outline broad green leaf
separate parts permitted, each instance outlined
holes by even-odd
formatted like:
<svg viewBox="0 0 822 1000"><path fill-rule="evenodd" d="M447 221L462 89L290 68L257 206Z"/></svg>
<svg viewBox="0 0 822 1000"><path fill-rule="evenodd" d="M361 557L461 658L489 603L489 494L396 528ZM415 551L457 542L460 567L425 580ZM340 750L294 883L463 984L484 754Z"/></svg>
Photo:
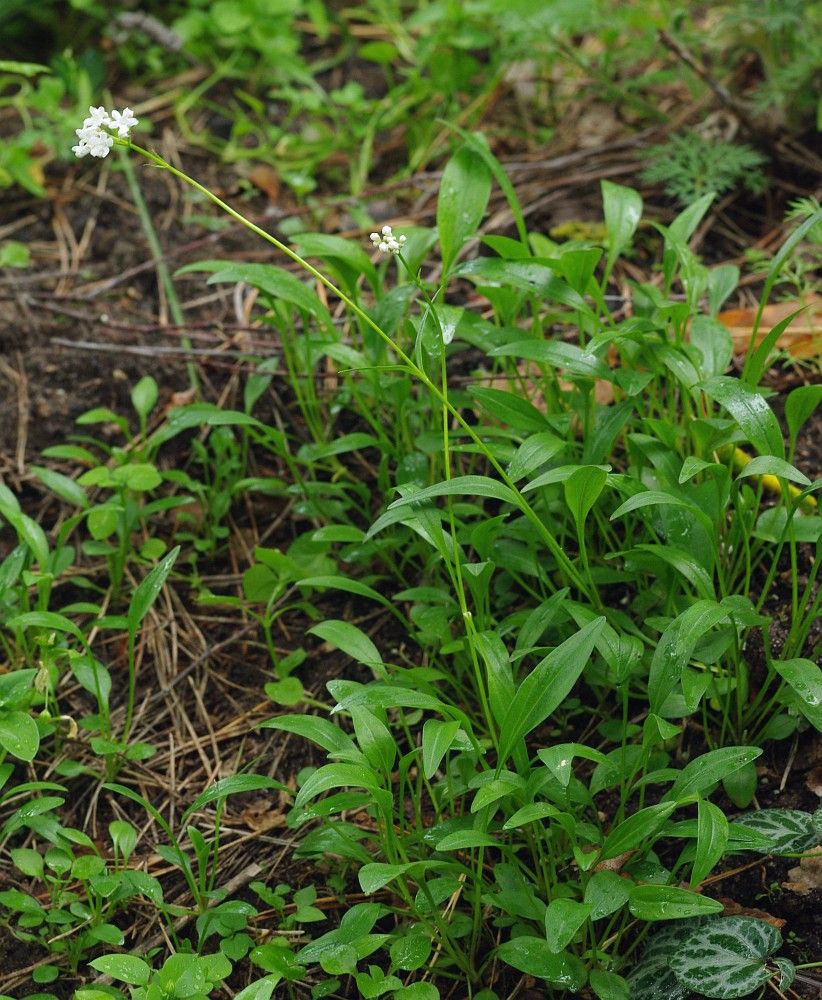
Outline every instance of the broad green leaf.
<svg viewBox="0 0 822 1000"><path fill-rule="evenodd" d="M590 351L584 350L576 345L560 341L548 341L531 338L503 344L488 351L491 356L511 356L541 362L585 378L598 378L610 380L610 370L599 357Z"/></svg>
<svg viewBox="0 0 822 1000"><path fill-rule="evenodd" d="M371 639L355 625L341 620L327 620L308 629L308 633L315 635L341 650L355 660L369 666L382 665L382 659L378 650Z"/></svg>
<svg viewBox="0 0 822 1000"><path fill-rule="evenodd" d="M355 241L331 234L317 233L301 233L293 237L293 245L301 255L307 257L314 257L342 264L354 279L362 273L374 288L377 282L375 269L368 255L362 247Z"/></svg>
<svg viewBox="0 0 822 1000"><path fill-rule="evenodd" d="M438 198L436 214L442 260L443 280L447 277L465 241L475 233L485 213L491 190L491 175L483 159L471 149L463 147L449 160L444 169Z"/></svg>
<svg viewBox="0 0 822 1000"><path fill-rule="evenodd" d="M714 192L708 192L685 208L674 220L667 229L673 241L685 244L692 236L716 196Z"/></svg>
<svg viewBox="0 0 822 1000"><path fill-rule="evenodd" d="M665 797L666 800L683 801L696 794L700 794L730 774L761 756L763 749L756 747L728 747L710 751L691 761L683 769Z"/></svg>
<svg viewBox="0 0 822 1000"><path fill-rule="evenodd" d="M152 445L159 446L181 433L195 427L206 426L248 426L262 428L260 421L244 412L223 409L211 403L195 403L182 407L173 409L166 420L150 438Z"/></svg>
<svg viewBox="0 0 822 1000"><path fill-rule="evenodd" d="M758 779L755 764L750 762L722 779L722 786L729 798L737 808L747 808L752 802L757 789Z"/></svg>
<svg viewBox="0 0 822 1000"><path fill-rule="evenodd" d="M460 717L464 728L470 726L466 718L458 709L445 704L430 694L408 687L386 684L370 684L342 697L332 710L335 714L342 711L348 711L351 707L360 704L387 709L398 708L406 708L430 710ZM336 698L337 682L331 680L326 686Z"/></svg>
<svg viewBox="0 0 822 1000"><path fill-rule="evenodd" d="M390 776L397 754L397 745L396 738L379 716L363 704L349 709L358 744L370 766Z"/></svg>
<svg viewBox="0 0 822 1000"><path fill-rule="evenodd" d="M703 995L721 1000L742 997L754 992L771 978L772 973L767 964L767 958L781 947L782 941L780 931L769 923L749 917L732 916L707 923L693 932L672 956L670 962L673 973L682 985Z"/></svg>
<svg viewBox="0 0 822 1000"><path fill-rule="evenodd" d="M655 490L646 490L635 494L622 503L611 515L610 519L613 520L633 511L652 506L670 506L683 508L688 511L705 526L706 530L713 534L715 530L708 516L698 507L692 503L665 491Z"/></svg>
<svg viewBox="0 0 822 1000"><path fill-rule="evenodd" d="M0 60L0 72L18 74L27 77L32 77L41 73L52 74L53 70L49 67L41 64L14 60Z"/></svg>
<svg viewBox="0 0 822 1000"><path fill-rule="evenodd" d="M300 808L307 802L326 791L333 788L344 787L364 788L369 791L377 788L377 776L366 767L345 763L336 763L322 766L312 773L301 787L295 799L295 807Z"/></svg>
<svg viewBox="0 0 822 1000"><path fill-rule="evenodd" d="M712 267L708 274L708 308L711 317L715 317L723 304L735 290L739 282L740 270L735 264L724 264Z"/></svg>
<svg viewBox="0 0 822 1000"><path fill-rule="evenodd" d="M300 310L310 313L322 321L330 325L330 317L325 307L309 285L284 269L270 264L250 263L240 263L229 261L206 260L190 264L178 269L177 274L184 274L200 271L213 272L208 280L209 284L228 282L233 284L242 283L258 289L274 300L286 302Z"/></svg>
<svg viewBox="0 0 822 1000"><path fill-rule="evenodd" d="M589 513L604 488L607 478L607 473L602 469L596 466L582 466L564 482L565 499L574 519L578 535L583 533L586 520Z"/></svg>
<svg viewBox="0 0 822 1000"><path fill-rule="evenodd" d="M748 386L755 387L763 376L769 365L773 352L780 337L796 317L802 313L808 306L804 306L792 312L777 323L762 339L760 343L755 346L755 331L749 342L749 349L743 370L743 379ZM755 326L757 327L762 315L761 311L757 314ZM764 294L760 302L760 310L764 304Z"/></svg>
<svg viewBox="0 0 822 1000"><path fill-rule="evenodd" d="M787 855L801 853L815 846L819 841L820 832L815 828L813 815L800 810L788 809L764 809L737 817L734 821L734 825L749 829L767 838L770 845L766 852L778 855Z"/></svg>
<svg viewBox="0 0 822 1000"><path fill-rule="evenodd" d="M690 884L691 888L698 886L707 876L726 851L729 837L729 823L722 810L708 801L701 799L698 804L698 812L696 854L693 863Z"/></svg>
<svg viewBox="0 0 822 1000"><path fill-rule="evenodd" d="M580 757L601 764L607 764L607 758L602 752L579 743L558 744L549 748L543 748L538 751L538 756L562 787L568 788L572 774L572 765L574 757Z"/></svg>
<svg viewBox="0 0 822 1000"><path fill-rule="evenodd" d="M539 822L545 818L556 817L563 815L558 808L547 803L530 803L517 810L503 825L503 830L512 830L533 822Z"/></svg>
<svg viewBox="0 0 822 1000"><path fill-rule="evenodd" d="M632 849L638 844L651 837L659 830L676 807L676 803L661 803L643 808L619 823L606 838L600 853L600 860L605 860L619 856Z"/></svg>
<svg viewBox="0 0 822 1000"><path fill-rule="evenodd" d="M396 878L407 873L413 868L414 862L401 864L371 863L362 866L358 873L358 878L362 891L367 895L371 895L377 892Z"/></svg>
<svg viewBox="0 0 822 1000"><path fill-rule="evenodd" d="M479 257L461 264L453 274L469 278L482 285L509 287L537 295L541 298L568 306L591 318L594 314L583 298L555 273L554 267L537 260L505 260L489 257ZM532 340L536 344L542 341Z"/></svg>
<svg viewBox="0 0 822 1000"><path fill-rule="evenodd" d="M517 496L510 488L499 482L488 477L473 475L454 477L454 478L425 488L395 501L390 504L388 511L442 496L463 496L473 499L477 497L485 497L520 506Z"/></svg>
<svg viewBox="0 0 822 1000"><path fill-rule="evenodd" d="M702 384L701 388L711 399L720 404L729 412L753 446L763 454L773 456L781 459L785 458L784 442L777 418L762 395L747 386L737 379L727 376L719 375L711 378Z"/></svg>
<svg viewBox="0 0 822 1000"><path fill-rule="evenodd" d="M633 884L630 878L624 878L615 872L605 869L594 873L585 889L584 896L584 902L590 906L590 920L597 920L610 915L615 912L628 902Z"/></svg>
<svg viewBox="0 0 822 1000"><path fill-rule="evenodd" d="M476 400L485 411L506 426L525 432L545 432L549 425L546 416L525 398L514 393L490 387L480 386L471 386L468 390L469 395Z"/></svg>
<svg viewBox="0 0 822 1000"><path fill-rule="evenodd" d="M37 753L40 741L39 731L36 722L28 713L20 711L1 711L0 716L0 746L14 757L27 762L31 762Z"/></svg>
<svg viewBox="0 0 822 1000"><path fill-rule="evenodd" d="M297 586L334 589L351 593L376 601L397 615L397 610L394 604L387 598L371 587L358 580L344 576L322 575L309 577L297 581ZM356 540L360 541L362 537L361 532ZM402 614L398 615L402 620Z"/></svg>
<svg viewBox="0 0 822 1000"><path fill-rule="evenodd" d="M602 255L602 251L597 247L575 249L566 249L559 259L559 270L571 287L581 295L586 295L597 266Z"/></svg>
<svg viewBox="0 0 822 1000"><path fill-rule="evenodd" d="M145 420L151 412L156 404L159 396L157 381L152 376L143 376L133 388L131 392L131 398L132 404L136 412L141 419Z"/></svg>
<svg viewBox="0 0 822 1000"><path fill-rule="evenodd" d="M773 476L795 482L805 486L810 486L811 482L806 475L786 461L767 455L761 455L750 460L738 474L737 479L752 476Z"/></svg>
<svg viewBox="0 0 822 1000"><path fill-rule="evenodd" d="M492 836L479 830L464 830L448 834L436 842L435 851L442 852L456 850L464 850L482 847L497 847L497 842Z"/></svg>
<svg viewBox="0 0 822 1000"><path fill-rule="evenodd" d="M785 402L785 417L789 432L790 450L791 457L794 452L798 435L802 427L822 401L822 383L813 385L800 386L789 393Z"/></svg>
<svg viewBox="0 0 822 1000"><path fill-rule="evenodd" d="M255 774L235 774L217 781L198 796L182 815L181 822L183 823L195 812L211 802L222 800L232 795L255 791L276 789L282 791L286 787L279 782L266 776Z"/></svg>
<svg viewBox="0 0 822 1000"><path fill-rule="evenodd" d="M306 444L299 449L297 456L299 460L310 464L316 461L346 453L374 447L379 448L380 442L372 435L361 432L357 432L336 437L332 441Z"/></svg>
<svg viewBox="0 0 822 1000"><path fill-rule="evenodd" d="M47 538L39 524L27 515L5 503L0 503L0 516L6 519L15 530L20 541L28 547L43 572L47 569L49 561L49 551Z"/></svg>
<svg viewBox="0 0 822 1000"><path fill-rule="evenodd" d="M631 1000L631 995L628 983L622 976L615 973L593 968L590 973L589 981L591 989L600 1000Z"/></svg>
<svg viewBox="0 0 822 1000"><path fill-rule="evenodd" d="M790 686L797 697L796 705L817 730L822 731L822 669L810 660L802 657L789 660L774 661L773 665L777 672Z"/></svg>
<svg viewBox="0 0 822 1000"><path fill-rule="evenodd" d="M150 571L140 583L135 590L130 603L127 615L128 628L130 633L136 632L137 628L150 609L163 587L180 551L179 545L174 548L155 566Z"/></svg>
<svg viewBox="0 0 822 1000"><path fill-rule="evenodd" d="M30 464L29 471L39 479L54 494L68 503L85 510L89 503L86 492L82 486L73 479L54 470Z"/></svg>
<svg viewBox="0 0 822 1000"><path fill-rule="evenodd" d="M511 211L523 249L527 252L528 244L528 237L524 218L520 202L515 189L504 167L491 151L484 136L480 133L472 134L452 122L446 122L447 127L459 135L470 149L482 158L505 196Z"/></svg>
<svg viewBox="0 0 822 1000"><path fill-rule="evenodd" d="M607 232L607 257L605 280L610 276L617 258L630 244L642 216L643 202L639 193L632 189L606 180L600 180L605 223Z"/></svg>
<svg viewBox="0 0 822 1000"><path fill-rule="evenodd" d="M566 953L557 954L552 952L547 941L537 937L524 935L506 941L496 949L496 956L505 963L521 972L546 980L550 983L576 992L585 982L585 968L578 959Z"/></svg>
<svg viewBox="0 0 822 1000"><path fill-rule="evenodd" d="M493 716L498 725L502 722L515 695L515 687L510 659L506 647L495 631L477 634L475 641L476 647L485 665L489 700Z"/></svg>
<svg viewBox="0 0 822 1000"><path fill-rule="evenodd" d="M636 885L631 890L629 901L629 911L638 919L649 922L656 921L687 918L721 912L724 905L718 901L688 890L673 886L657 885Z"/></svg>
<svg viewBox="0 0 822 1000"><path fill-rule="evenodd" d="M338 754L348 754L356 751L356 746L350 736L333 723L326 719L318 716L300 715L287 715L274 718L260 724L260 728L268 728L296 734L317 744L331 755Z"/></svg>
<svg viewBox="0 0 822 1000"><path fill-rule="evenodd" d="M545 657L522 682L517 690L500 727L499 764L504 763L517 743L542 722L558 707L570 691L590 658L597 639L605 623L605 617L600 617L569 638Z"/></svg>
<svg viewBox="0 0 822 1000"><path fill-rule="evenodd" d="M729 611L714 601L698 600L678 616L665 630L658 642L651 663L648 682L648 694L651 710L656 713L660 713L663 703L680 680L683 670L688 664L700 639L719 623L728 620Z"/></svg>
<svg viewBox="0 0 822 1000"><path fill-rule="evenodd" d="M144 986L148 983L151 973L151 968L144 960L136 956L121 954L114 954L101 956L89 962L90 966L102 973L129 985Z"/></svg>
<svg viewBox="0 0 822 1000"><path fill-rule="evenodd" d="M679 546L666 544L644 543L636 546L634 551L647 552L673 568L692 585L698 596L707 601L715 601L715 590L711 576L692 554Z"/></svg>
<svg viewBox="0 0 822 1000"><path fill-rule="evenodd" d="M551 951L558 953L571 943L580 928L589 918L592 908L587 904L568 899L559 898L551 901L546 911L544 922L546 939Z"/></svg>
<svg viewBox="0 0 822 1000"><path fill-rule="evenodd" d="M24 631L30 628L39 628L51 631L67 633L75 638L86 647L86 641L82 632L77 625L65 616L55 612L43 611L32 611L18 615L8 620L7 624L12 628Z"/></svg>
<svg viewBox="0 0 822 1000"><path fill-rule="evenodd" d="M429 780L433 777L451 746L460 728L460 723L456 721L444 721L429 719L424 723L422 735L422 749L423 771L425 778Z"/></svg>

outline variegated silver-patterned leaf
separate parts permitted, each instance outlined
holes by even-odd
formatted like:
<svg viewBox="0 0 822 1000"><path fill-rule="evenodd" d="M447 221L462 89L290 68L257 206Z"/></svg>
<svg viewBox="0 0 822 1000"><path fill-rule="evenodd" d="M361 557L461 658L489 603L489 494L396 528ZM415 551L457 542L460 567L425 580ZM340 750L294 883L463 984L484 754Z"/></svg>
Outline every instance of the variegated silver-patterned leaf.
<svg viewBox="0 0 822 1000"><path fill-rule="evenodd" d="M778 929L763 921L748 917L729 917L716 919L692 932L670 958L670 967L680 985L708 997L727 1000L744 996L761 986L774 975L767 965L767 958L781 946L782 940Z"/></svg>
<svg viewBox="0 0 822 1000"><path fill-rule="evenodd" d="M814 846L818 841L819 833L815 828L813 814L798 810L786 809L764 809L738 817L734 820L735 824L744 826L757 832L768 838L772 845L769 852L778 855L800 853Z"/></svg>

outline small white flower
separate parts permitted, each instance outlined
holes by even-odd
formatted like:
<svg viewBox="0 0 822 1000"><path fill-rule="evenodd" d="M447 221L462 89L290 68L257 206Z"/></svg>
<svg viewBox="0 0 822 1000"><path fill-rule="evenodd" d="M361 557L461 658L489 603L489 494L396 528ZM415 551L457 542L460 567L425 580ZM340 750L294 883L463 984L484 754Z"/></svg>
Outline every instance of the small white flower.
<svg viewBox="0 0 822 1000"><path fill-rule="evenodd" d="M138 121L130 108L126 108L121 112L115 110L111 111L110 122L111 127L116 128L120 137L127 138L132 127L137 127Z"/></svg>
<svg viewBox="0 0 822 1000"><path fill-rule="evenodd" d="M372 243L380 252L387 253L398 254L406 242L406 238L403 234L395 238L391 226L384 225L380 233L375 232L370 234L370 239Z"/></svg>
<svg viewBox="0 0 822 1000"><path fill-rule="evenodd" d="M84 128L89 126L98 127L105 125L107 126L111 124L110 116L106 109L102 106L99 107L89 106L89 115L84 122Z"/></svg>
<svg viewBox="0 0 822 1000"><path fill-rule="evenodd" d="M103 107L90 106L89 116L85 119L81 128L74 130L80 142L71 148L79 159L87 155L103 158L107 156L114 143L114 137L107 129L115 130L120 138L128 138L130 129L137 125L138 121L130 108L125 108L122 112L115 110L110 113Z"/></svg>
<svg viewBox="0 0 822 1000"><path fill-rule="evenodd" d="M86 140L89 150L92 156L102 158L106 157L114 142L113 137L99 129L96 133L90 134Z"/></svg>

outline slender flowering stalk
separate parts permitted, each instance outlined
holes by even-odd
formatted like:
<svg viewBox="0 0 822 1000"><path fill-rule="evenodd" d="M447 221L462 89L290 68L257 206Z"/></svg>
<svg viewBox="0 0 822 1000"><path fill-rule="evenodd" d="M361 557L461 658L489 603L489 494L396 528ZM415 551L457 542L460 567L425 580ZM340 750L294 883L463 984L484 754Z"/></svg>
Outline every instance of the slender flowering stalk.
<svg viewBox="0 0 822 1000"><path fill-rule="evenodd" d="M170 164L158 155L133 143L129 138L109 137L113 143L126 146L158 167L165 170L199 192L228 215L270 244L298 264L335 295L393 349L403 364L432 394L462 429L468 434L515 497L515 503L532 524L556 560L560 569L578 590L601 606L596 591L589 595L587 583L579 573L548 527L537 514L508 475L499 461L458 409L451 404L442 390L362 308L326 276L286 244L251 221L189 175ZM383 252L399 254L406 237L394 237L390 227L385 226L380 234L372 234L378 238L374 245ZM86 128L93 137L96 131L102 133L102 128L87 119L82 130L77 130L82 145ZM81 153L74 147L78 157L88 154L105 156L107 153L94 153L90 148ZM386 251L382 250L378 243L386 243ZM125 109L122 115L131 114L130 109Z"/></svg>

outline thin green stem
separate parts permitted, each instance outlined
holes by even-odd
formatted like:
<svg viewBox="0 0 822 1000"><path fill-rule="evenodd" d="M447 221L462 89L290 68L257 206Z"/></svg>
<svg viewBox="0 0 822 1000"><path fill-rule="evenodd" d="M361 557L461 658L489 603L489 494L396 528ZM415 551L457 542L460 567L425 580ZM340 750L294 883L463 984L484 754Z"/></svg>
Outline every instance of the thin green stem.
<svg viewBox="0 0 822 1000"><path fill-rule="evenodd" d="M439 388L368 314L321 272L284 243L248 219L190 176L168 163L159 156L126 140L114 140L143 156L159 168L167 171L199 192L228 215L290 258L331 292L393 349L406 367L447 409L449 414L463 429L482 452L502 481L513 493L522 512L534 526L568 580L589 600L588 585L546 526L524 497L493 454L462 415L447 399Z"/></svg>

